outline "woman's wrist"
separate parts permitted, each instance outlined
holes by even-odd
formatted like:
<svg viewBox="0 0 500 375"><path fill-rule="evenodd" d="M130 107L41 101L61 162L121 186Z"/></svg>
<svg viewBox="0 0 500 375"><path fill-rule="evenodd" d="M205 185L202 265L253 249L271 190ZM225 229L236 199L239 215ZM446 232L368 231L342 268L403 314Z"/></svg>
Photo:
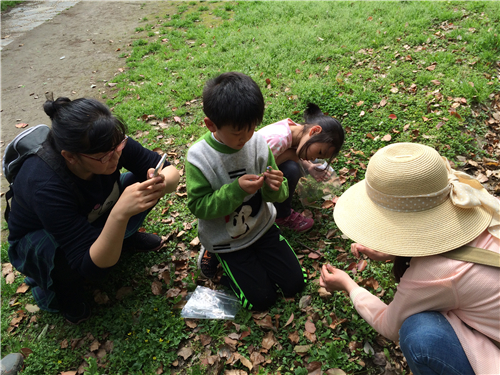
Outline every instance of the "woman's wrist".
<svg viewBox="0 0 500 375"><path fill-rule="evenodd" d="M347 279L344 285L344 289L349 295L351 292L351 291L360 286L352 279L348 276L348 281Z"/></svg>

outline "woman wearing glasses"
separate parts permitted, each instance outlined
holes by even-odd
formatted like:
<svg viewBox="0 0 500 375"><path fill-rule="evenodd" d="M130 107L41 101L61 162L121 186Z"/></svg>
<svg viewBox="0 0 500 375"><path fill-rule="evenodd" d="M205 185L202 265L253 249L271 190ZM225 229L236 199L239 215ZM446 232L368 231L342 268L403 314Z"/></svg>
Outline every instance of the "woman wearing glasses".
<svg viewBox="0 0 500 375"><path fill-rule="evenodd" d="M158 176L154 177L152 172L161 158L158 154L143 147L137 142L125 135L126 126L114 116L106 106L94 99L81 98L72 101L67 98L45 101L44 110L52 121L51 131L43 147L52 152L64 173L58 173L38 156L29 157L23 164L18 174L13 188L14 197L8 222L9 232L9 258L14 267L27 276L25 282L31 286L34 298L40 308L53 312L59 311L69 322L78 323L90 318L90 309L84 298L83 287L84 280L101 280L118 261L122 252L154 251L161 248L162 242L159 235L137 232L146 216L160 198L176 189L180 176L175 167L166 162ZM120 174L122 167L130 172Z"/></svg>

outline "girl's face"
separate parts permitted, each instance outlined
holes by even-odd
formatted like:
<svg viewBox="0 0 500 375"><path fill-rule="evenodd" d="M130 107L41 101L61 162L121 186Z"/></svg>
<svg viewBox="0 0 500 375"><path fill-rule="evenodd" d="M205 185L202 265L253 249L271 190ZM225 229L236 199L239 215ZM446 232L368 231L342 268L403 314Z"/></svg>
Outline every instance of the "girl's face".
<svg viewBox="0 0 500 375"><path fill-rule="evenodd" d="M303 147L308 140L313 136L317 134L321 133L322 129L319 125L314 125L316 126L311 127L307 133L303 135L296 150L297 156L302 159L311 161L317 159L330 159L335 151L334 147L327 143L321 142L315 142L309 146L307 150Z"/></svg>

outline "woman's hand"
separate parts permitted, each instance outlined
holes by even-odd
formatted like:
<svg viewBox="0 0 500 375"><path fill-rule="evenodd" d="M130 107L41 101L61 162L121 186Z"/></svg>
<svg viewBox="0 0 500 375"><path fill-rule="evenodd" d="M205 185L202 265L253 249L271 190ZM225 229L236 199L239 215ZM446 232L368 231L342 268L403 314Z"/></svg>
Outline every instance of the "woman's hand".
<svg viewBox="0 0 500 375"><path fill-rule="evenodd" d="M331 292L339 290L340 291L346 291L350 293L352 289L356 288L358 286L345 271L340 270L336 268L329 264L322 265L320 280L320 286L325 288L327 291Z"/></svg>
<svg viewBox="0 0 500 375"><path fill-rule="evenodd" d="M165 168L161 170L157 177L153 176L154 172L154 168L150 168L147 173L148 179L156 178L160 177L162 180L156 184L160 184L161 188L163 192L163 196L176 190L178 183L180 179L180 175L177 169L172 165L170 165Z"/></svg>
<svg viewBox="0 0 500 375"><path fill-rule="evenodd" d="M264 176L260 176L251 174L248 174L241 176L238 180L239 185L246 193L250 195L254 194L263 186L264 180Z"/></svg>
<svg viewBox="0 0 500 375"><path fill-rule="evenodd" d="M376 251L358 243L355 243L351 244L351 251L353 255L357 258L359 258L361 253L365 254L367 256L371 259L377 261L394 261L395 257L391 255Z"/></svg>
<svg viewBox="0 0 500 375"><path fill-rule="evenodd" d="M164 177L158 176L151 179L149 179L141 183L136 183L126 187L112 210L114 216L118 215L117 219L125 220L148 209L155 205L160 198L164 195L163 191L164 185Z"/></svg>
<svg viewBox="0 0 500 375"><path fill-rule="evenodd" d="M272 190L277 191L279 190L283 182L283 174L281 170L277 170L269 169L271 170L266 170L263 175L266 183Z"/></svg>

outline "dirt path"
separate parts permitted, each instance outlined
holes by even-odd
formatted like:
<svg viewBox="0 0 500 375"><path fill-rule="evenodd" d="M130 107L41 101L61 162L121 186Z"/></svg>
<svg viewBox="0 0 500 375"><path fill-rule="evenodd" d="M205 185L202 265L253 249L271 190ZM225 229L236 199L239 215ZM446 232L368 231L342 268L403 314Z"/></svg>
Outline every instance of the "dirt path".
<svg viewBox="0 0 500 375"><path fill-rule="evenodd" d="M176 5L170 2L136 1L80 1L73 6L33 29L22 33L12 33L10 38L15 39L7 46L2 45L1 56L1 119L0 152L2 156L6 145L23 129L15 128L17 123L26 123L31 127L41 123L50 124L50 120L43 110L45 92L52 91L55 97L64 96L74 99L81 97L92 97L102 101L102 92L107 90L105 83L113 78L120 68L125 66L125 59L119 57L122 53L130 50L135 28L146 23L140 21L145 17L152 20L157 14L161 17L175 9ZM2 173L0 180L0 209L2 220L5 207L4 194L8 185ZM10 31L3 26L7 23L2 22L2 38ZM1 237L5 241L7 232L2 230ZM2 18L9 16L5 13Z"/></svg>
<svg viewBox="0 0 500 375"><path fill-rule="evenodd" d="M72 7L63 11L50 20L23 34L10 36L15 40L1 49L1 136L0 149L2 156L5 145L24 129L14 127L19 123L28 123L30 127L42 123L49 124L49 119L43 111L42 106L45 100L45 92L52 91L55 97L64 96L74 99L81 97L91 97L101 100L102 90L106 91L105 82L113 78L119 68L125 66L125 59L118 56L132 48L127 45L133 40L135 28L145 23L139 21L145 17L152 19L157 15L161 16L173 10L175 4L165 2L137 1L81 1ZM2 176L1 180L2 192L5 191L6 181ZM8 32L2 23L2 37ZM8 17L7 12L1 18Z"/></svg>

